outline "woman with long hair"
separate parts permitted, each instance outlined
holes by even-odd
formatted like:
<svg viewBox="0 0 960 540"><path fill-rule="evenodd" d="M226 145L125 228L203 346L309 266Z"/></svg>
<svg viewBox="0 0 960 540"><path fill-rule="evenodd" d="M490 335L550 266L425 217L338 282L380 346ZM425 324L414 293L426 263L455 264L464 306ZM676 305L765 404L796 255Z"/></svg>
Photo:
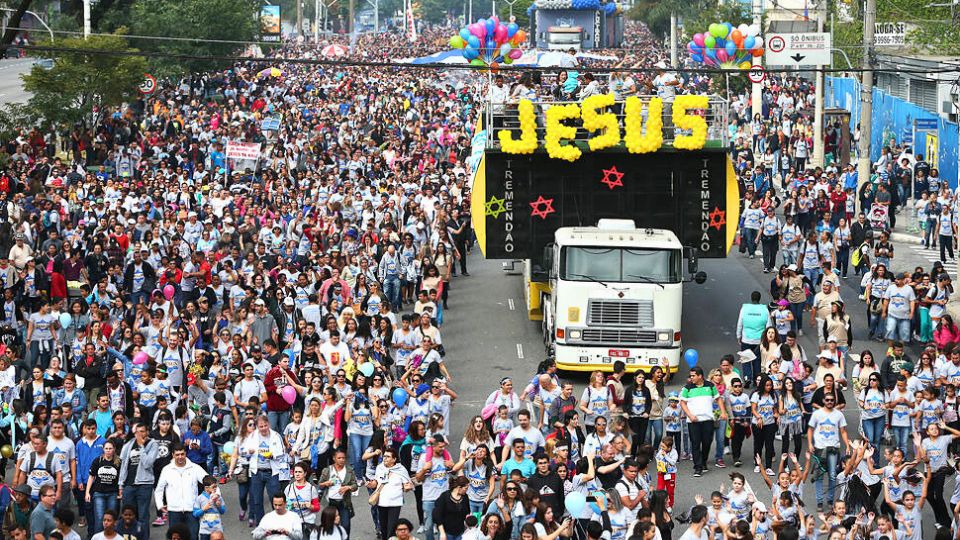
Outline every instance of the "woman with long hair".
<svg viewBox="0 0 960 540"><path fill-rule="evenodd" d="M864 435L874 448L880 448L887 417L886 402L886 396L879 372L869 374L867 386L862 389L857 397L858 403L861 408L861 423Z"/></svg>
<svg viewBox="0 0 960 540"><path fill-rule="evenodd" d="M761 336L760 351L760 365L763 372L767 372L769 365L774 358L779 358L781 341L775 327L771 326L764 330Z"/></svg>
<svg viewBox="0 0 960 540"><path fill-rule="evenodd" d="M936 351L928 348L922 351L919 357L918 362L914 370L914 376L922 383L922 387L933 385L936 379L936 370L934 366L934 359ZM945 356L949 357L949 352L945 352Z"/></svg>
<svg viewBox="0 0 960 540"><path fill-rule="evenodd" d="M237 436L234 440L234 450L230 458L230 467L226 478L236 478L238 487L238 495L240 507L239 521L243 522L247 517L249 494L249 464L250 456L244 452L240 452L240 448L252 435L255 431L256 422L254 416L246 416L240 420Z"/></svg>
<svg viewBox="0 0 960 540"><path fill-rule="evenodd" d="M332 506L327 506L321 512L319 518L319 522L315 527L315 535L310 538L317 540L348 540L349 536L346 530L340 524L340 517L338 509Z"/></svg>
<svg viewBox="0 0 960 540"><path fill-rule="evenodd" d="M669 369L665 369L660 366L654 366L650 370L646 385L651 397L650 409L649 428L650 433L646 440L655 448L658 448L663 435L664 424L663 423L663 409L667 395L666 390L666 383L669 382L670 374Z"/></svg>
<svg viewBox="0 0 960 540"><path fill-rule="evenodd" d="M951 315L945 313L935 326L933 339L939 351L945 349L948 345L960 343L960 329L954 322Z"/></svg>
<svg viewBox="0 0 960 540"><path fill-rule="evenodd" d="M646 384L646 374L641 370L637 370L634 374L634 382L625 389L623 409L626 413L630 430L632 434L631 441L631 448L638 449L647 441L647 432L650 419L651 401L651 393Z"/></svg>
<svg viewBox="0 0 960 540"><path fill-rule="evenodd" d="M496 513L492 514L487 513L483 518L480 527L480 531L486 540L509 540L511 537L511 529L512 522L505 523L501 515Z"/></svg>
<svg viewBox="0 0 960 540"><path fill-rule="evenodd" d="M650 510L652 514L652 520L658 529L662 540L671 540L674 524L668 506L668 494L666 490L654 490L650 496Z"/></svg>
<svg viewBox="0 0 960 540"><path fill-rule="evenodd" d="M885 330L885 320L882 315L883 309L882 305L884 296L887 289L891 285L891 281L887 272L887 267L881 263L877 263L869 276L864 278L867 281L863 297L867 300L867 318L869 325L869 338L883 339Z"/></svg>
<svg viewBox="0 0 960 540"><path fill-rule="evenodd" d="M878 369L873 353L869 350L865 350L861 352L859 361L854 365L852 373L852 382L853 388L856 394L866 387L870 375L874 373L878 373Z"/></svg>
<svg viewBox="0 0 960 540"><path fill-rule="evenodd" d="M500 494L494 501L489 504L486 513L499 515L503 520L505 525L511 528L511 532L510 537L516 537L519 533L519 531L524 522L522 518L524 514L523 512L522 497L520 484L512 480L508 480L504 485L503 489Z"/></svg>
<svg viewBox="0 0 960 540"><path fill-rule="evenodd" d="M417 471L417 466L421 457L427 449L427 429L425 424L419 420L414 420L410 422L405 440L400 444L399 451L399 462L410 472L411 478ZM416 507L416 511L419 523L422 526L424 522L423 499L423 484L415 486L414 491Z"/></svg>
<svg viewBox="0 0 960 540"><path fill-rule="evenodd" d="M490 448L485 444L479 444L469 452L461 455L460 460L453 466L453 472L457 473L462 470L469 483L467 493L471 512L483 512L492 499L495 488L494 476L496 469L490 454Z"/></svg>
<svg viewBox="0 0 960 540"><path fill-rule="evenodd" d="M595 431L594 424L597 418L601 416L606 416L610 411L614 409L614 396L610 393L608 388L605 383L605 378L602 372L598 371L594 371L590 376L589 383L585 389L579 403L579 409L584 415L584 422L587 433L590 434Z"/></svg>
<svg viewBox="0 0 960 540"><path fill-rule="evenodd" d="M824 336L825 340L832 336L837 338L837 348L846 356L853 341L853 336L851 318L845 312L843 302L838 300L831 303L830 314L823 319L823 324L820 335Z"/></svg>
<svg viewBox="0 0 960 540"><path fill-rule="evenodd" d="M300 518L303 524L303 539L310 539L310 532L316 523L317 516L321 507L320 503L321 495L317 489L309 480L311 472L309 462L301 461L294 465L292 472L293 479L284 489L283 493L286 497L288 509Z"/></svg>
<svg viewBox="0 0 960 540"><path fill-rule="evenodd" d="M494 440L486 424L481 416L477 415L472 418L468 423L465 429L463 437L460 444L460 457L462 458L474 452L479 446L484 445L489 450L495 448Z"/></svg>
<svg viewBox="0 0 960 540"><path fill-rule="evenodd" d="M537 540L554 540L562 536L566 537L572 535L572 521L568 518L562 523L558 523L554 514L553 507L546 503L540 502L537 506L533 525L537 534Z"/></svg>
<svg viewBox="0 0 960 540"><path fill-rule="evenodd" d="M103 515L107 509L116 511L119 504L119 492L120 484L119 479L120 461L115 442L108 439L103 445L103 454L94 459L91 464L89 476L85 486L85 502L92 505L90 528L90 534L94 535L102 530Z"/></svg>
<svg viewBox="0 0 960 540"><path fill-rule="evenodd" d="M782 454L788 454L791 440L793 441L793 455L801 455L802 442L805 437L804 423L803 418L802 389L799 383L791 377L785 377L782 389L778 396L779 426L779 433L782 439Z"/></svg>
<svg viewBox="0 0 960 540"><path fill-rule="evenodd" d="M757 465L754 472L759 472L762 465L761 461L764 456L764 449L766 452L765 465L769 475L773 476L772 467L775 437L777 432L777 421L779 414L777 407L778 403L774 390L774 383L767 374L761 376L758 382L756 391L751 396L752 415L754 419L754 454L757 459Z"/></svg>

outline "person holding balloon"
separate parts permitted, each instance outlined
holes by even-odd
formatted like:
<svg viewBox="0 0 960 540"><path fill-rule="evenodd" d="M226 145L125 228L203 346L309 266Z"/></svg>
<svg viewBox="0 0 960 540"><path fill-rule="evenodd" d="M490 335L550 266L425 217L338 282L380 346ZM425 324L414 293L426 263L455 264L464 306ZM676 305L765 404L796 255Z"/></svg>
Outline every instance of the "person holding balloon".
<svg viewBox="0 0 960 540"><path fill-rule="evenodd" d="M280 355L279 362L269 370L264 378L264 384L267 394L267 413L272 431L281 432L289 422L291 409L298 395L304 394L306 390L300 383L296 375L290 368L290 355Z"/></svg>

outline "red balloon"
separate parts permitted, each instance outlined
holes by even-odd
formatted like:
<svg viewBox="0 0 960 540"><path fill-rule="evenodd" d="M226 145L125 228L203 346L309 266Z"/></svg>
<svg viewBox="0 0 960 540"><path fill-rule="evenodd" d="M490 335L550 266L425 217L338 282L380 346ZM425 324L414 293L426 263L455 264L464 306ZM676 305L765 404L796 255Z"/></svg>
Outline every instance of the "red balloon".
<svg viewBox="0 0 960 540"><path fill-rule="evenodd" d="M757 48L751 51L754 58L755 57L762 57L764 52L762 48Z"/></svg>

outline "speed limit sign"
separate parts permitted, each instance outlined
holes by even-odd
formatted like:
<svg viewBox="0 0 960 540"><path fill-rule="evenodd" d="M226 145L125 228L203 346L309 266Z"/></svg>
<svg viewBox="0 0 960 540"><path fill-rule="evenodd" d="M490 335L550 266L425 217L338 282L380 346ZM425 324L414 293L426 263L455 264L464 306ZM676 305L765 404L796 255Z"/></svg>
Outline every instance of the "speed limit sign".
<svg viewBox="0 0 960 540"><path fill-rule="evenodd" d="M157 81L155 77L147 73L146 73L143 80L138 87L139 93L146 95L153 93L157 87Z"/></svg>
<svg viewBox="0 0 960 540"><path fill-rule="evenodd" d="M749 70L748 75L749 80L753 83L758 83L762 82L765 78L765 72L763 68L759 66L755 66Z"/></svg>

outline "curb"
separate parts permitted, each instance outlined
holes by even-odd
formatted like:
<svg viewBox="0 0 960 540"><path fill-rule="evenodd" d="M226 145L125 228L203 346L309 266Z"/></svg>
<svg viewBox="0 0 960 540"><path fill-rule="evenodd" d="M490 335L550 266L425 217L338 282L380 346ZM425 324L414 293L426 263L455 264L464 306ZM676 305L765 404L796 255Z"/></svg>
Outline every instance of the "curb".
<svg viewBox="0 0 960 540"><path fill-rule="evenodd" d="M917 235L899 232L892 232L890 237L892 241L896 242L903 243L918 245L922 245L922 238Z"/></svg>

